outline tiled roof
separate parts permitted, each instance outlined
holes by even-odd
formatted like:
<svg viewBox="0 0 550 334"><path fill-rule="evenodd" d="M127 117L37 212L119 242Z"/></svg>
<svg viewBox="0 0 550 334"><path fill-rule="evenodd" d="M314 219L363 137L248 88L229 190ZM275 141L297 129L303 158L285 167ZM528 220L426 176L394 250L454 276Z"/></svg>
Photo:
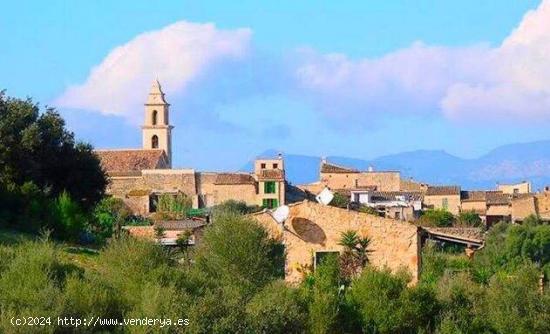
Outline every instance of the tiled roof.
<svg viewBox="0 0 550 334"><path fill-rule="evenodd" d="M486 194L487 204L490 205L503 205L510 204L511 202L511 196L507 194L505 194L500 191L487 191Z"/></svg>
<svg viewBox="0 0 550 334"><path fill-rule="evenodd" d="M426 193L427 196L452 195L460 195L460 187L458 186L429 186Z"/></svg>
<svg viewBox="0 0 550 334"><path fill-rule="evenodd" d="M284 171L280 169L262 169L264 170L260 170L258 177L260 180L273 179L280 180L284 179Z"/></svg>
<svg viewBox="0 0 550 334"><path fill-rule="evenodd" d="M397 196L404 196L406 201L415 201L422 200L423 196L422 192L388 191L375 191L371 193L373 200L388 201L392 201L397 200Z"/></svg>
<svg viewBox="0 0 550 334"><path fill-rule="evenodd" d="M216 175L216 180L215 178L214 184L219 185L227 185L248 184L255 184L255 180L250 174L240 173L221 173Z"/></svg>
<svg viewBox="0 0 550 334"><path fill-rule="evenodd" d="M166 168L166 156L163 150L139 150L99 150L95 151L101 162L103 169L110 174L124 174L124 173L140 171L144 169L149 169Z"/></svg>
<svg viewBox="0 0 550 334"><path fill-rule="evenodd" d="M472 201L485 201L486 199L486 192L484 191L461 191L461 200L465 202Z"/></svg>
<svg viewBox="0 0 550 334"><path fill-rule="evenodd" d="M350 168L337 165L325 162L324 161L321 165L321 173L359 173L359 171L355 169Z"/></svg>

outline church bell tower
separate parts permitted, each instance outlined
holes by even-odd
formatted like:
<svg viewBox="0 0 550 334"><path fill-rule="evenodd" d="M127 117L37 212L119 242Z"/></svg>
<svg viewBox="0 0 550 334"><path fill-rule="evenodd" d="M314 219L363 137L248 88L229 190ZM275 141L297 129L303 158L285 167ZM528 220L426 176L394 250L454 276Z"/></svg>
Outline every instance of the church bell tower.
<svg viewBox="0 0 550 334"><path fill-rule="evenodd" d="M171 142L171 131L174 127L169 124L169 110L170 104L167 103L159 81L155 80L152 85L145 106L145 119L144 124L142 127L143 149L163 149L168 157L168 167L171 168L172 161Z"/></svg>

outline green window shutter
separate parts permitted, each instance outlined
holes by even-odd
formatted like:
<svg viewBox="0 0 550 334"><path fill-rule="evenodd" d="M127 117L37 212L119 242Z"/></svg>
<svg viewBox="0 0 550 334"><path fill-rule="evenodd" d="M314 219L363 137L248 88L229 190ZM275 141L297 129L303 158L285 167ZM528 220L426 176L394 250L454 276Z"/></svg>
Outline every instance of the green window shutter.
<svg viewBox="0 0 550 334"><path fill-rule="evenodd" d="M277 199L273 199L272 206L273 204L272 208L274 208L278 207L278 201Z"/></svg>
<svg viewBox="0 0 550 334"><path fill-rule="evenodd" d="M276 185L274 181L267 181L269 182L264 182L264 193L271 194L275 193L276 191Z"/></svg>

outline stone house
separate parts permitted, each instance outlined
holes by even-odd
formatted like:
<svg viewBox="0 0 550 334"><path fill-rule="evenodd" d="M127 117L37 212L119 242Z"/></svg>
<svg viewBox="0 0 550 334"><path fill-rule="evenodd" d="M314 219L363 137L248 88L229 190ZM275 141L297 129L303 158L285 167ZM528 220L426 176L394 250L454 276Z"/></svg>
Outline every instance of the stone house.
<svg viewBox="0 0 550 334"><path fill-rule="evenodd" d="M376 187L376 190L383 191L399 191L401 187L401 182L400 173L397 171L374 171L372 168L367 171L362 171L329 163L323 159L320 168L320 183L329 188L334 190L339 189L349 189L369 187Z"/></svg>
<svg viewBox="0 0 550 334"><path fill-rule="evenodd" d="M198 172L193 169L172 169L172 131L174 127L169 123L170 106L167 102L159 82L154 80L145 104L145 120L142 129L142 149L104 150L97 150L96 153L109 178L107 194L123 199L135 214L146 215L155 212L155 202L161 194L173 194L184 193L191 199L194 208L209 207L231 199L245 202L249 205L257 205L270 208L285 204L285 179L284 162L281 156L270 159L263 159L256 161L255 170L251 173L236 172L232 173Z"/></svg>
<svg viewBox="0 0 550 334"><path fill-rule="evenodd" d="M512 213L511 204L512 195L504 193L500 191L487 191L486 194L487 209L486 216L486 225L489 227L501 221L510 221L511 213Z"/></svg>
<svg viewBox="0 0 550 334"><path fill-rule="evenodd" d="M497 184L497 191L500 191L505 194L526 194L531 193L531 183L527 181L522 181L522 182L514 184Z"/></svg>
<svg viewBox="0 0 550 334"><path fill-rule="evenodd" d="M448 211L454 215L458 215L460 211L461 205L461 190L459 186L429 186L424 196L424 206L428 208L437 209L443 209Z"/></svg>
<svg viewBox="0 0 550 334"><path fill-rule="evenodd" d="M285 278L288 282L297 283L301 281L305 273L314 269L319 258L328 253L339 253L344 249L339 243L343 232L353 230L363 236L368 236L371 240L369 260L371 264L379 268L387 267L393 271L404 269L411 274L413 282L417 282L420 270L420 228L408 222L385 218L374 215L327 206L306 200L289 205L290 213L283 225L278 224L271 215L270 210L251 215L256 219L268 230L271 236L279 240L284 244L286 253Z"/></svg>
<svg viewBox="0 0 550 334"><path fill-rule="evenodd" d="M521 223L526 218L531 215L535 215L544 221L550 222L550 189L546 189L544 192L533 194L526 194L513 198L511 202L511 218L514 223Z"/></svg>

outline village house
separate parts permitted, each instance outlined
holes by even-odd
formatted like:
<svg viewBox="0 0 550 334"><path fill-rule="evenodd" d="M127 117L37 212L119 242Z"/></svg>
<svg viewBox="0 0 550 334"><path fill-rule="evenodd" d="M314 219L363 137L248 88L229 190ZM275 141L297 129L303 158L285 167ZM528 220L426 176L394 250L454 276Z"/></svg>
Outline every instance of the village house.
<svg viewBox="0 0 550 334"><path fill-rule="evenodd" d="M454 215L458 215L460 211L461 205L461 190L459 186L429 186L424 196L423 203L425 207L433 209L442 209L448 211Z"/></svg>
<svg viewBox="0 0 550 334"><path fill-rule="evenodd" d="M505 194L515 195L516 194L527 194L531 193L531 183L527 181L522 181L522 182L514 184L497 184L497 191L500 191Z"/></svg>
<svg viewBox="0 0 550 334"><path fill-rule="evenodd" d="M285 177L284 162L282 156L258 160L252 173L239 172L231 173L202 172L191 169L172 169L172 131L174 127L170 123L170 105L166 100L160 84L155 80L147 97L145 105L145 119L142 128L142 149L96 150L102 166L108 175L110 182L107 188L107 194L123 199L135 214L146 216L155 212L157 199L162 194L174 194L183 193L191 199L194 208L210 207L230 199L243 201L247 204L273 208L285 203Z"/></svg>
<svg viewBox="0 0 550 334"><path fill-rule="evenodd" d="M369 261L374 266L380 268L388 268L393 271L404 270L410 273L413 283L417 282L420 271L420 228L410 223L398 220L385 218L370 214L328 206L307 200L289 205L290 213L283 224L279 224L272 216L272 212L267 210L253 215L269 232L271 236L284 244L286 257L285 270L285 278L288 282L297 283L301 281L306 273L314 269L320 258L329 253L340 254L344 248L340 244L342 233L352 229L362 236L366 236L371 239Z"/></svg>
<svg viewBox="0 0 550 334"><path fill-rule="evenodd" d="M511 220L515 223L522 223L528 216L533 215L546 222L550 222L550 187L546 187L544 191L536 194L526 194L512 199L511 204Z"/></svg>

